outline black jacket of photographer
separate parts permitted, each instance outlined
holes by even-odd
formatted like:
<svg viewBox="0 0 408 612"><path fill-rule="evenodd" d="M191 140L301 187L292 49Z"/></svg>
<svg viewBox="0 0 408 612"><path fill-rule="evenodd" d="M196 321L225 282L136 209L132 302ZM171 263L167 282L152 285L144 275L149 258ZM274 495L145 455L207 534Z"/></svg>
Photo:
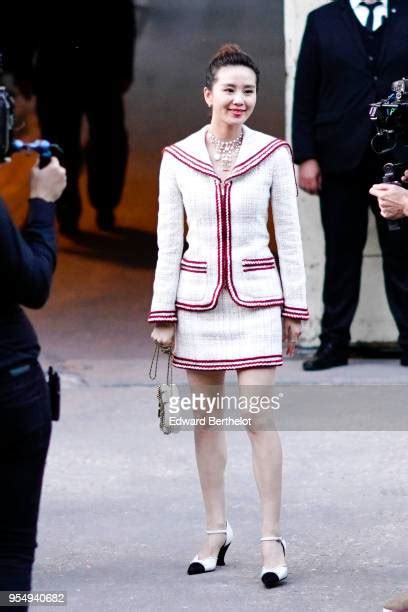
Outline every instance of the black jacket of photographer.
<svg viewBox="0 0 408 612"><path fill-rule="evenodd" d="M42 307L48 298L52 276L56 263L56 241L54 225L55 207L51 203L34 198L30 200L28 217L24 229L20 232L13 223L3 201L0 198L0 274L1 282L0 305L0 370L8 369L16 365L36 360L40 350L36 334L21 306L38 309Z"/></svg>
<svg viewBox="0 0 408 612"><path fill-rule="evenodd" d="M383 29L380 51L374 68L372 56L368 54L359 31L359 25L348 0L336 0L311 12L308 17L298 61L294 96L293 129L293 142L295 162L300 163L308 159L317 159L323 171L332 172L345 172L358 166L375 131L373 123L369 118L369 104L390 95L392 82L408 76L408 0L389 0L389 16Z"/></svg>

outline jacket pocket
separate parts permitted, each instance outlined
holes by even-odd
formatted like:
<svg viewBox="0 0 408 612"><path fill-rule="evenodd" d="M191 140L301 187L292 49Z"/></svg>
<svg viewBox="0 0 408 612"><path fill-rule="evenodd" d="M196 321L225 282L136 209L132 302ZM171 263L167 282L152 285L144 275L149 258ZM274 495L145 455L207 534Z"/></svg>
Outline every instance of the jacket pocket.
<svg viewBox="0 0 408 612"><path fill-rule="evenodd" d="M182 257L180 267L181 270L183 270L195 273L207 273L207 262L205 261L193 260Z"/></svg>
<svg viewBox="0 0 408 612"><path fill-rule="evenodd" d="M203 299L207 286L207 261L189 259L182 257L180 265L180 269L179 282L177 292L177 301L186 301L190 303L196 303Z"/></svg>
<svg viewBox="0 0 408 612"><path fill-rule="evenodd" d="M244 272L250 272L259 270L272 269L276 268L275 260L273 256L257 258L246 258L242 259L242 268Z"/></svg>
<svg viewBox="0 0 408 612"><path fill-rule="evenodd" d="M237 272L234 276L234 282L239 298L246 300L273 299L282 299L282 290L279 275L275 259L271 253L268 257L248 258L242 258L240 267L235 271Z"/></svg>

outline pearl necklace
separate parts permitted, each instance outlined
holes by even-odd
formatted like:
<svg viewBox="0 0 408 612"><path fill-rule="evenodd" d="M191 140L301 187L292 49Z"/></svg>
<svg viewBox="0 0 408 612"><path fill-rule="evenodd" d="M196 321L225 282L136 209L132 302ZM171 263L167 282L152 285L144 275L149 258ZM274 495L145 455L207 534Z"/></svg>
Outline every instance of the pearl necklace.
<svg viewBox="0 0 408 612"><path fill-rule="evenodd" d="M243 137L243 132L242 130L240 136L230 141L224 141L217 138L208 130L209 141L215 146L216 151L214 155L214 160L222 162L223 171L229 171L231 168L232 162L236 154L239 150L242 143Z"/></svg>

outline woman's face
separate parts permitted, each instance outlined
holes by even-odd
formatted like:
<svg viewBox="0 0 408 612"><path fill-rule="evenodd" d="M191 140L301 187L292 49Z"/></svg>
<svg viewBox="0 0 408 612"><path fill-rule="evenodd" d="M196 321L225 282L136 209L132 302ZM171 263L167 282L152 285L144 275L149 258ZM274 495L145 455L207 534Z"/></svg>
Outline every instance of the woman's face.
<svg viewBox="0 0 408 612"><path fill-rule="evenodd" d="M216 122L221 122L232 126L241 125L250 117L255 107L256 101L256 76L253 70L246 66L239 65L235 66L223 66L217 71L213 85L211 90L206 87L204 89L204 97L206 102L212 109L212 120Z"/></svg>

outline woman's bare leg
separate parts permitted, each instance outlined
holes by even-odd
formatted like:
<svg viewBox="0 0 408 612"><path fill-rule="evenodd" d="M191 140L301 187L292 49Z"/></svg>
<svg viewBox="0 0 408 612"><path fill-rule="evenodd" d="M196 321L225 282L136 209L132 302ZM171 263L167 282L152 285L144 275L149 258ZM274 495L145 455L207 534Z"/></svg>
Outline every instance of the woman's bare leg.
<svg viewBox="0 0 408 612"><path fill-rule="evenodd" d="M252 456L254 473L260 497L262 516L262 536L281 536L280 518L282 475L282 450L278 432L274 430L256 430L248 429L247 432L252 445ZM270 368L256 368L237 370L240 394L259 394L264 395L271 394L275 378L275 367ZM274 541L262 542L263 564L269 567L285 563L281 544ZM252 415L256 420L256 415Z"/></svg>
<svg viewBox="0 0 408 612"><path fill-rule="evenodd" d="M203 426L196 426L194 431L196 459L203 498L206 517L206 529L224 529L226 524L224 476L227 459L226 436L225 431L210 429ZM217 391L222 391L225 375L225 371L208 371L204 372L192 370L187 370L187 378L192 391L199 393L202 389L205 394L210 394ZM216 556L225 539L225 534L207 534L198 554L199 559L211 556ZM209 389L209 385L214 386Z"/></svg>

